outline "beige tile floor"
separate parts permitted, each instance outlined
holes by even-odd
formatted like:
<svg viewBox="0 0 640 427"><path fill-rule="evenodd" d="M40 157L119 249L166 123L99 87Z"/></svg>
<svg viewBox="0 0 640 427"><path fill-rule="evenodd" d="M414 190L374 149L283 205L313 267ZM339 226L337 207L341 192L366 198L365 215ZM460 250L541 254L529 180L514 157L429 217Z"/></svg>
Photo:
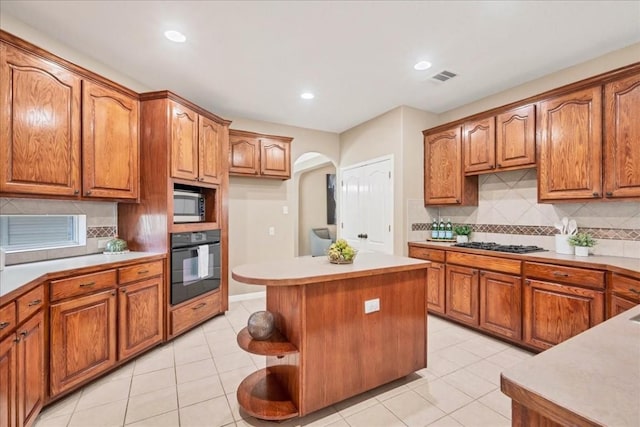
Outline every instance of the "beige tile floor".
<svg viewBox="0 0 640 427"><path fill-rule="evenodd" d="M236 426L296 426L305 425L338 427L417 426L510 426L510 400L499 391L499 372L531 356L530 353L432 316L428 320L428 367L407 377L344 401L313 414L278 424L257 420L239 411L235 394L237 386L246 376L265 365L264 357L247 354L236 345L236 333L244 327L251 312L264 309L265 299L261 298L230 303L230 310L169 343L157 348L46 408L35 422L36 427L67 426L71 427L134 426L160 427L165 426L197 427Z"/></svg>

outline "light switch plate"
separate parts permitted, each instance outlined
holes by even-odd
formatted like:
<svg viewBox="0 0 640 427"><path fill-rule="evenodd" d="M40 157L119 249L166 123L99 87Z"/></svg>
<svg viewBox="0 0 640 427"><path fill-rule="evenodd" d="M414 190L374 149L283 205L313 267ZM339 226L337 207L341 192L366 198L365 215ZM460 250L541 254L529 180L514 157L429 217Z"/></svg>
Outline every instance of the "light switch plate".
<svg viewBox="0 0 640 427"><path fill-rule="evenodd" d="M377 299L366 300L364 306L365 314L376 312L380 310L380 302L379 298L375 298Z"/></svg>
<svg viewBox="0 0 640 427"><path fill-rule="evenodd" d="M274 236L275 234L275 227L271 226L270 228L269 226L268 233L270 236Z"/></svg>

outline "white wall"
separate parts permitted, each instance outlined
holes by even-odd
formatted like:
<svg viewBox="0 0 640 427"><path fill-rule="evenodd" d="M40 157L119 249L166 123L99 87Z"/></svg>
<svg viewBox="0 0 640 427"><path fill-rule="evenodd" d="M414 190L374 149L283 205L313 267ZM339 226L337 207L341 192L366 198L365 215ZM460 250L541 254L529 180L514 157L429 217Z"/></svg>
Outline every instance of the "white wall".
<svg viewBox="0 0 640 427"><path fill-rule="evenodd" d="M298 239L299 243L298 256L311 255L310 238L309 233L312 228L328 228L333 235L335 235L336 225L331 225L327 224L326 174L336 174L336 166L330 165L324 167L304 172L300 174L299 183L299 216Z"/></svg>

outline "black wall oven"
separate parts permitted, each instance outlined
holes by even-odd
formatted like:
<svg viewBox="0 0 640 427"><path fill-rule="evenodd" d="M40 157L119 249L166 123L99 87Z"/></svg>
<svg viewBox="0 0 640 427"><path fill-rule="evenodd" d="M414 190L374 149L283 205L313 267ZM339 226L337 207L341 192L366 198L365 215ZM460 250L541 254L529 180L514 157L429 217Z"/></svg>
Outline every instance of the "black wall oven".
<svg viewBox="0 0 640 427"><path fill-rule="evenodd" d="M171 234L171 284L170 295L171 305L175 305L202 294L219 288L221 279L220 244L220 230L210 230L198 232L175 233Z"/></svg>

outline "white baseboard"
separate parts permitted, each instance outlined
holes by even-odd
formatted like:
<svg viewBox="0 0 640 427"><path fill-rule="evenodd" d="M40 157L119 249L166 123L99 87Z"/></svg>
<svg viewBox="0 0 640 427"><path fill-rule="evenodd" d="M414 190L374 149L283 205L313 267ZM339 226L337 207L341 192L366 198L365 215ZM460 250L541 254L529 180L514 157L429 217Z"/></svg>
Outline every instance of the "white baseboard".
<svg viewBox="0 0 640 427"><path fill-rule="evenodd" d="M229 302L233 302L263 298L267 297L266 296L266 291L260 291L262 292L247 293L229 296Z"/></svg>

